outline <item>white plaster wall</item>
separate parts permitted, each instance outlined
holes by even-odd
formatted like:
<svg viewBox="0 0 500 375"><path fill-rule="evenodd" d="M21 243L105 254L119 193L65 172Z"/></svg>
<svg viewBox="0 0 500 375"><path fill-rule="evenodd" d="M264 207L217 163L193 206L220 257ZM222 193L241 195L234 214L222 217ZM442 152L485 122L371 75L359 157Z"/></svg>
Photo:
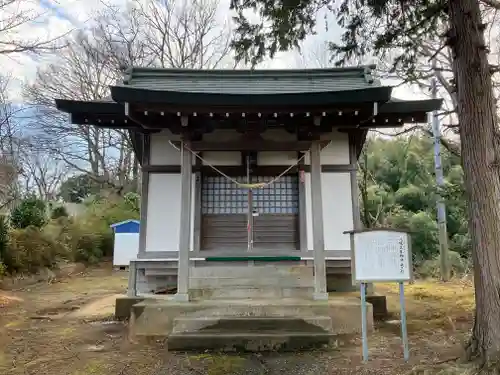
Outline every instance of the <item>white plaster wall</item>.
<svg viewBox="0 0 500 375"><path fill-rule="evenodd" d="M180 151L173 146L169 141L179 141L179 137L167 132L163 132L161 133L156 133L151 135L150 148L150 165L180 165L181 163ZM192 162L193 166L195 164L197 159L195 155L193 155Z"/></svg>
<svg viewBox="0 0 500 375"><path fill-rule="evenodd" d="M130 260L137 259L139 248L139 233L116 233L114 236L113 266L129 266Z"/></svg>
<svg viewBox="0 0 500 375"><path fill-rule="evenodd" d="M165 251L179 251L180 223L181 197L181 174L171 174L151 173L149 182L148 201L147 223L146 228L146 251L150 252ZM189 248L192 252L194 248L194 240L195 188L196 182L194 173L191 179L192 185L190 227L190 241Z"/></svg>
<svg viewBox="0 0 500 375"><path fill-rule="evenodd" d="M342 232L353 229L353 218L351 194L350 174L346 172L344 173L322 173L322 189L324 233L325 247L326 250L350 250L350 236Z"/></svg>
<svg viewBox="0 0 500 375"><path fill-rule="evenodd" d="M343 173L322 173L321 179L322 183L322 202L325 250L331 251L338 250L350 250L350 237L342 232L353 229L353 218L350 183L350 176L348 172ZM308 250L313 250L314 246L312 224L312 216L311 177L310 173L305 173L306 212L307 236L307 244Z"/></svg>
<svg viewBox="0 0 500 375"><path fill-rule="evenodd" d="M257 157L257 165L268 165L270 166L275 165L280 165L287 166L295 164L297 161L297 152L295 151L284 152L268 151L261 151L263 152L258 152Z"/></svg>
<svg viewBox="0 0 500 375"><path fill-rule="evenodd" d="M148 205L147 214L146 237L146 252L171 251L179 251L180 223L181 195L181 174L173 174L151 173L149 177Z"/></svg>
<svg viewBox="0 0 500 375"><path fill-rule="evenodd" d="M150 143L151 148L150 153L150 165L180 165L181 162L180 157L180 152L168 142L174 138L169 134L159 133L151 134Z"/></svg>
<svg viewBox="0 0 500 375"><path fill-rule="evenodd" d="M322 165L333 165L331 164L344 165L349 164L349 152L348 135L345 133L341 133L337 131L334 131L321 137L321 140L330 140L330 144L323 148L321 152L320 161ZM305 163L310 164L310 158L309 154L306 154Z"/></svg>

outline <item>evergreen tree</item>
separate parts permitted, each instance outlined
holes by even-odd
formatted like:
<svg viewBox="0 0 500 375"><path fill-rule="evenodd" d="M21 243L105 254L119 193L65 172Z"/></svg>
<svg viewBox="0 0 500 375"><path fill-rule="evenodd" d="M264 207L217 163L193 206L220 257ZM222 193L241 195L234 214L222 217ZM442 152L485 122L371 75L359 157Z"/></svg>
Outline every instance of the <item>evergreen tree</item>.
<svg viewBox="0 0 500 375"><path fill-rule="evenodd" d="M495 363L500 355L500 272L500 206L498 202L500 195L500 147L491 75L492 69L488 62L488 51L484 36L485 25L480 11L486 6L500 9L500 1L493 0L343 0L338 4L332 0L232 0L231 6L237 13L235 20L238 25L233 43L238 59L247 61L255 65L268 55L272 57L275 53L297 47L309 34L314 33L318 11L326 9L333 12L344 31L340 43L331 43L332 55L340 65L351 62L357 57L369 55L384 56L390 52L394 55L393 66L403 67L408 75L414 74L418 60L416 40L440 40L443 48L448 48L452 50L454 82L456 91L466 197L468 208L475 278L476 306L475 321L467 351L469 359L477 359L484 364ZM259 23L252 22L246 16L246 9L256 10L260 16Z"/></svg>

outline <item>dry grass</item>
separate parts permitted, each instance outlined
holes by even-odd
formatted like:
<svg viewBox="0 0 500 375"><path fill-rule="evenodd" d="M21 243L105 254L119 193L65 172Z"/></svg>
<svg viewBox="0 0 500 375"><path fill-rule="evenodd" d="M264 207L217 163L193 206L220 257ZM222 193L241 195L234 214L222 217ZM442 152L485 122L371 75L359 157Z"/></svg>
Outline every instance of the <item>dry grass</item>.
<svg viewBox="0 0 500 375"><path fill-rule="evenodd" d="M442 283L434 281L422 281L414 284L405 286L405 297L409 331L430 331L439 328L455 331L464 323L469 324L472 318L474 306L474 296L471 282L457 281ZM394 284L383 284L377 287L377 292L388 295L388 308L399 320L399 315L400 307L398 293L399 293L398 286Z"/></svg>
<svg viewBox="0 0 500 375"><path fill-rule="evenodd" d="M91 270L83 275L52 284L40 284L14 293L0 292L0 375L116 375L169 375L278 374L299 375L315 373L357 375L370 374L469 375L470 369L448 361L461 354L461 344L470 326L474 302L472 286L463 282L439 283L430 281L417 283L406 287L406 298L411 354L411 362L405 365L402 356L398 322L380 323L370 338L370 363L362 364L359 336L339 338L336 349L308 353L230 356L213 354L189 355L166 353L162 342L135 344L127 340L127 326L121 323L103 324L94 321L108 321L112 313L109 301L115 294L124 292L126 285L126 272L113 273L110 267ZM377 287L377 292L387 295L392 320L398 320L399 301L397 285L384 284ZM44 319L32 319L40 316Z"/></svg>
<svg viewBox="0 0 500 375"><path fill-rule="evenodd" d="M132 375L151 374L161 361L161 348L144 346L137 348L126 341L126 325L121 323L100 325L99 321L109 321L113 313L108 301L111 296L124 292L126 284L126 272L113 273L110 267L96 268L83 275L51 284L42 283L25 288L15 293L2 292L3 300L14 301L0 307L0 374L5 375L29 374L46 375ZM85 314L77 314L82 310ZM100 305L97 301L104 301Z"/></svg>

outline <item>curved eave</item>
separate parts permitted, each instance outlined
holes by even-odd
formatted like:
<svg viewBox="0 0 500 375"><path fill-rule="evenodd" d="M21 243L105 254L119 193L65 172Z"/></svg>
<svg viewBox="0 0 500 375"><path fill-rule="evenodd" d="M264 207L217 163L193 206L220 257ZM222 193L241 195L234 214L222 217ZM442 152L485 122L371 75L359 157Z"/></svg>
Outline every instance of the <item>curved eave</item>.
<svg viewBox="0 0 500 375"><path fill-rule="evenodd" d="M344 91L291 93L281 94L228 94L193 92L185 92L154 90L122 86L111 86L111 98L118 103L140 103L159 104L173 106L233 106L244 107L309 106L324 106L373 102L386 102L390 99L392 87L375 87L363 89Z"/></svg>
<svg viewBox="0 0 500 375"><path fill-rule="evenodd" d="M55 99L56 108L61 111L72 114L75 113L80 113L100 115L121 115L123 116L125 112L123 104L113 102L97 101L69 100L67 99Z"/></svg>
<svg viewBox="0 0 500 375"><path fill-rule="evenodd" d="M438 110L442 107L443 99L430 99L428 100L416 100L400 101L398 100L390 101L381 105L380 113L387 114L409 114L426 113Z"/></svg>

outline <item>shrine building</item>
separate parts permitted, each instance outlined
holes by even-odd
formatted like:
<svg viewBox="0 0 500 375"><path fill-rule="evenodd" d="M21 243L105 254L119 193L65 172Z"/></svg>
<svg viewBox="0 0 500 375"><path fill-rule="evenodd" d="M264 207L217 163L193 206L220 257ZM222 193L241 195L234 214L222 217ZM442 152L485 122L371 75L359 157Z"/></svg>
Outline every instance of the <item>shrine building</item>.
<svg viewBox="0 0 500 375"><path fill-rule="evenodd" d="M110 87L111 97L106 101L87 101L62 98L56 100L57 108L69 114L74 125L127 130L142 171L140 234L137 258L130 263L128 293L134 335L168 335L170 349L253 346L260 350L277 344L266 340L285 331L289 333L278 346L329 340L335 334L359 330L359 300L329 297L329 293L352 290L350 235L343 232L361 229L358 186L356 181L357 161L370 129L401 127L406 124L425 123L429 112L440 108L442 100L398 100L391 97L392 87L383 85L373 74L374 65L344 68L301 70L195 70L134 67L124 70L123 82ZM257 338L251 346L245 319ZM273 324L273 334L269 333L264 322Z"/></svg>

